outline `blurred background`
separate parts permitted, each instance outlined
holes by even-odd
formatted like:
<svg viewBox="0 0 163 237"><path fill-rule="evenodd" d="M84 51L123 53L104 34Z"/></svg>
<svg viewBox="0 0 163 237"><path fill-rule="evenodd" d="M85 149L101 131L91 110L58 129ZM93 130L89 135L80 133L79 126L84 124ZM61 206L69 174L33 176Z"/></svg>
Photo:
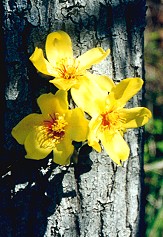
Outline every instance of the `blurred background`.
<svg viewBox="0 0 163 237"><path fill-rule="evenodd" d="M163 0L147 0L147 11L146 15L147 25L145 31L145 59L146 81L146 87L145 102L147 107L151 110L153 115L153 119L146 125L145 130L146 141L145 144L145 193L146 197L145 210L146 237L163 237Z"/></svg>

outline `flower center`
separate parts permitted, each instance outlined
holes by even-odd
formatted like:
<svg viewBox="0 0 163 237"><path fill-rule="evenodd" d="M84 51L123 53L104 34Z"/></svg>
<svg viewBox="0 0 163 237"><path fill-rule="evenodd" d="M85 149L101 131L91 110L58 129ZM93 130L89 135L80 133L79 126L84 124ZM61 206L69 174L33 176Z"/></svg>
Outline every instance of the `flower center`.
<svg viewBox="0 0 163 237"><path fill-rule="evenodd" d="M79 69L79 62L78 64L77 60L73 59L63 59L58 63L57 68L57 70L60 78L62 78L66 80L77 80L79 76L83 75L82 74L80 70Z"/></svg>
<svg viewBox="0 0 163 237"><path fill-rule="evenodd" d="M55 113L54 115L49 114L49 120L44 120L42 125L38 127L38 135L37 137L40 144L40 147L45 148L52 148L57 144L64 138L65 132L65 128L68 123L65 120L65 115L59 115L59 113Z"/></svg>
<svg viewBox="0 0 163 237"><path fill-rule="evenodd" d="M102 119L101 126L102 124L102 129L108 129L114 132L116 130L122 130L124 121L124 118L122 118L119 112L115 111L108 112L108 111L106 112L101 114Z"/></svg>

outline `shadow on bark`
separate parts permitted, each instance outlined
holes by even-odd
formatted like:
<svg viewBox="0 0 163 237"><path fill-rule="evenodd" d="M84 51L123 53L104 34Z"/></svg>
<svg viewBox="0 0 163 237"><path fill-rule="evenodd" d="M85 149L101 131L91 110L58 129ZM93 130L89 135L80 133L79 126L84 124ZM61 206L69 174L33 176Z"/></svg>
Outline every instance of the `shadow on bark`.
<svg viewBox="0 0 163 237"><path fill-rule="evenodd" d="M76 196L75 190L73 191L64 193L62 183L65 173L69 172L68 169L64 170L60 170L60 173L56 173L53 177L49 177L53 174L51 173L58 167L54 164L51 165L45 175L41 171L47 164L48 158L42 162L36 161L31 161L25 160L12 166L11 171L2 178L0 186L0 201L1 205L0 214L0 237L13 236L33 237L40 236L38 237L44 236L47 226L47 217L55 213L56 206L60 204L62 198ZM17 190L17 184L19 184L18 187L19 190ZM48 179L50 178L50 182Z"/></svg>
<svg viewBox="0 0 163 237"><path fill-rule="evenodd" d="M34 237L43 237L47 229L48 217L54 214L62 199L70 197L72 198L77 197L76 190L65 192L63 190L62 182L65 175L68 173L71 166L64 167L64 168L57 165L51 161L49 163L49 158L40 161L26 160L25 161L22 156L22 161L18 161L11 165L10 166L7 173L5 173L6 169L3 172L2 178L0 184L0 203L1 207L0 212L0 236L3 237L13 236ZM83 159L81 154L79 165L75 167L75 175L78 179L81 174L90 171L92 163L89 157Z"/></svg>

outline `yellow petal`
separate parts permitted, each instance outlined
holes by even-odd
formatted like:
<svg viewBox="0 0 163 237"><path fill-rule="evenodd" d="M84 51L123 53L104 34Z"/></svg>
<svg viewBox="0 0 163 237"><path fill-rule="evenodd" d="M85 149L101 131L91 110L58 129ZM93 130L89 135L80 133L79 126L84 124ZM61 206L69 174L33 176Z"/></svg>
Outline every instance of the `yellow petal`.
<svg viewBox="0 0 163 237"><path fill-rule="evenodd" d="M120 110L122 111L120 112L121 116L125 119L124 127L127 128L136 128L142 126L147 123L152 116L151 111L144 107L135 107L137 108L125 109L126 108Z"/></svg>
<svg viewBox="0 0 163 237"><path fill-rule="evenodd" d="M105 107L105 99L108 93L106 90L102 90L98 85L99 84L95 83L88 78L87 77L83 77L83 79L79 87L80 88L73 88L71 89L71 93L72 97L76 104L91 116L93 116L92 117L97 115L104 111Z"/></svg>
<svg viewBox="0 0 163 237"><path fill-rule="evenodd" d="M108 130L105 130L100 138L103 145L105 149L109 156L116 164L121 165L121 161L123 161L127 160L129 156L130 150L127 144L119 132L114 133L116 134L110 135Z"/></svg>
<svg viewBox="0 0 163 237"><path fill-rule="evenodd" d="M70 163L70 159L72 155L74 150L74 146L71 143L70 139L64 139L64 140L60 142L62 143L56 145L56 146L53 150L54 155L53 156L53 161L58 164L63 165L68 165Z"/></svg>
<svg viewBox="0 0 163 237"><path fill-rule="evenodd" d="M25 141L25 149L27 153L25 157L26 158L30 159L39 160L44 158L48 156L47 155L52 151L52 149L46 148L41 148L37 138L38 137L38 133L37 129L33 129L28 135Z"/></svg>
<svg viewBox="0 0 163 237"><path fill-rule="evenodd" d="M91 141L89 139L88 144L88 145L98 152L101 152L101 147L98 140L96 139L95 139Z"/></svg>
<svg viewBox="0 0 163 237"><path fill-rule="evenodd" d="M63 31L56 31L58 32L53 32L48 35L46 40L45 51L46 49L46 54L47 58L51 64L55 66L56 64L57 61L58 63L61 59L68 58L72 58L73 56L72 46L71 39L67 33Z"/></svg>
<svg viewBox="0 0 163 237"><path fill-rule="evenodd" d="M38 114L31 114L29 115L24 118L13 128L11 133L13 137L17 140L18 143L23 145L25 141L25 140L29 133L33 130L35 126L41 124L43 120L43 119L42 115Z"/></svg>
<svg viewBox="0 0 163 237"><path fill-rule="evenodd" d="M40 49L36 47L34 52L29 59L31 60L31 61L38 71L46 75L55 76L56 74L52 66L44 57L42 49Z"/></svg>
<svg viewBox="0 0 163 237"><path fill-rule="evenodd" d="M101 62L103 60L109 55L110 51L110 49L109 49L105 51L102 48L98 47L97 48L93 48L89 50L85 53L78 57L79 65L80 69L82 70L89 69L92 65L97 64Z"/></svg>
<svg viewBox="0 0 163 237"><path fill-rule="evenodd" d="M85 141L87 139L88 127L88 121L84 116L84 112L79 108L74 108L76 109L69 110L65 117L66 121L68 121L68 128L66 132L68 133L70 138L75 141L79 142L81 141Z"/></svg>
<svg viewBox="0 0 163 237"><path fill-rule="evenodd" d="M131 98L141 89L143 84L143 80L140 78L128 78L121 81L121 82L114 87L112 89L108 97L109 99L108 104L109 102L109 101L113 103L116 99L116 107L120 107L120 108L124 107L124 106L130 98Z"/></svg>
<svg viewBox="0 0 163 237"><path fill-rule="evenodd" d="M65 113L68 109L67 92L62 90L58 90L55 95L51 94L53 93L43 94L37 99L37 102L41 110L42 114L46 115L49 114L53 115L55 113L61 113L61 114Z"/></svg>
<svg viewBox="0 0 163 237"><path fill-rule="evenodd" d="M97 86L103 90L108 91L106 92L110 92L113 87L115 87L115 85L112 79L105 75L99 75L93 74L89 72L85 72L87 73L85 75L90 79L93 84L97 83L95 84L99 85Z"/></svg>
<svg viewBox="0 0 163 237"><path fill-rule="evenodd" d="M68 79L70 80L61 78L55 78L55 79L48 81L51 83L57 87L57 88L61 90L65 90L67 91L74 86L77 82L76 80Z"/></svg>
<svg viewBox="0 0 163 237"><path fill-rule="evenodd" d="M92 118L89 124L89 128L88 141L88 145L94 148L96 151L101 152L101 146L99 144L99 139L98 134L99 136L99 131L97 130L100 130L101 120L97 118L93 118L93 120Z"/></svg>

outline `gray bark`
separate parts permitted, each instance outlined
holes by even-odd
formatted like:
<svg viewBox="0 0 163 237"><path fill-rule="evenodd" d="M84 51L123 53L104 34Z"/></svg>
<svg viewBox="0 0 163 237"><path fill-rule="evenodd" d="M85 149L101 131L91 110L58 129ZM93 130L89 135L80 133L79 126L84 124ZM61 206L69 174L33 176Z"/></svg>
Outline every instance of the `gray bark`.
<svg viewBox="0 0 163 237"><path fill-rule="evenodd" d="M2 53L1 71L3 72L2 84L3 106L3 114L1 124L1 131L3 139L1 153L1 176L2 174L0 193L0 236L9 237L13 236L28 237L48 237L52 236L79 237L130 237L143 236L143 221L142 194L143 172L143 129L129 130L125 137L131 148L130 159L121 167L117 167L110 159L105 152L99 153L92 151L87 159L82 158L77 166L72 165L68 170L64 167L54 166L49 158L42 161L24 160L24 148L16 143L11 134L11 130L23 117L32 112L37 112L36 97L45 92L53 91L53 87L43 78L36 71L28 59L34 50L35 46L44 47L45 40L48 33L61 29L65 31L71 36L74 47L74 52L76 56L96 46L100 46L105 49L110 48L112 55L98 65L93 66L92 71L99 74L106 74L118 82L124 78L137 76L144 78L143 53L143 33L145 25L145 1L131 0L86 0L79 1L75 0L3 0L1 4L2 14L1 47ZM128 103L128 107L135 107L142 103L143 93L142 91Z"/></svg>

